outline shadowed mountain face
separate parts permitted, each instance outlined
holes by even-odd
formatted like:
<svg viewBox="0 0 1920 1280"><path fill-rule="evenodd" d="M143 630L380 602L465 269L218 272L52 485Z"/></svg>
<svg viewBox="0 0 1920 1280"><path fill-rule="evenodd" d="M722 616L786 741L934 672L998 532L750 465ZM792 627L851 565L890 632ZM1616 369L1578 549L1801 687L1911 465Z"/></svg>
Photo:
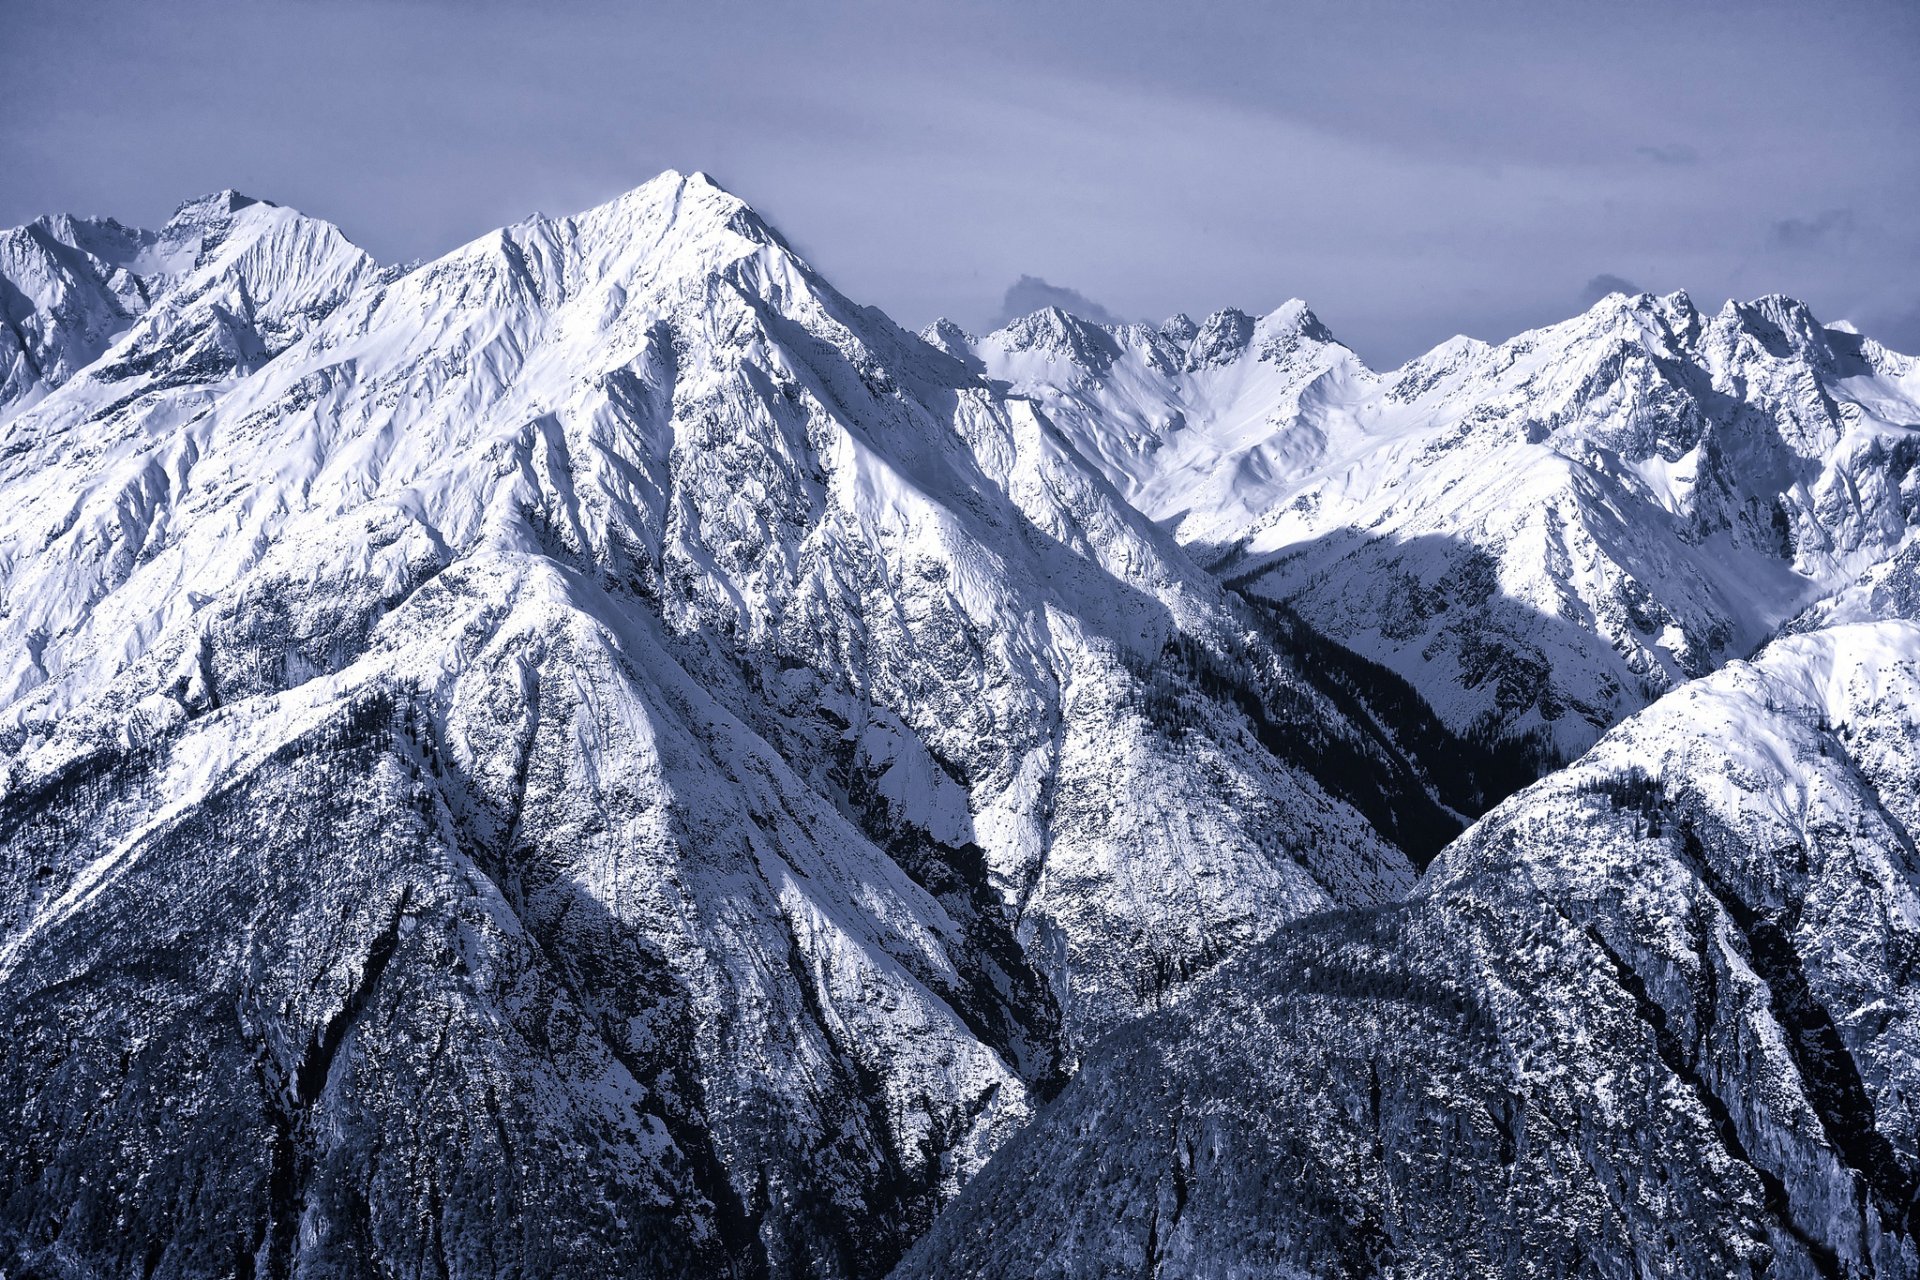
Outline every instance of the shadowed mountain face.
<svg viewBox="0 0 1920 1280"><path fill-rule="evenodd" d="M1223 311L1199 326L1178 316L1160 329L1091 325L1059 312L1037 313L970 346L985 372L1032 396L1136 505L1250 594L1286 602L1316 629L1406 677L1457 732L1530 738L1565 759L1664 691L1748 653L1800 607L1893 553L1920 507L1920 365L1851 331L1823 326L1797 301L1773 296L1702 315L1685 296L1611 295L1577 318L1492 346L1461 337L1390 373L1371 372L1297 301L1261 319Z"/></svg>
<svg viewBox="0 0 1920 1280"><path fill-rule="evenodd" d="M15 397L0 428L0 1037L8 1047L0 1130L0 1268L27 1274L879 1275L1105 1030L1301 914L1389 900L1482 803L1486 785L1406 685L1226 590L1120 498L1038 411L832 290L744 205L699 176L669 175L582 216L517 224L407 273L374 271L324 223L231 196L214 200L200 238L120 231L127 256L182 242L113 324L87 330L98 356ZM58 308L35 312L34 333L65 333Z"/></svg>
<svg viewBox="0 0 1920 1280"><path fill-rule="evenodd" d="M1194 990L1180 1006L1119 1031L1094 1052L1070 1087L987 1167L903 1264L898 1276L1234 1276L1916 1276L1920 1265L1920 861L1913 840L1920 813L1920 626L1884 607L1879 619L1816 627L1669 695L1616 728L1579 762L1507 800L1447 850L1406 903L1298 921ZM1901 592L1880 582L1882 606Z"/></svg>

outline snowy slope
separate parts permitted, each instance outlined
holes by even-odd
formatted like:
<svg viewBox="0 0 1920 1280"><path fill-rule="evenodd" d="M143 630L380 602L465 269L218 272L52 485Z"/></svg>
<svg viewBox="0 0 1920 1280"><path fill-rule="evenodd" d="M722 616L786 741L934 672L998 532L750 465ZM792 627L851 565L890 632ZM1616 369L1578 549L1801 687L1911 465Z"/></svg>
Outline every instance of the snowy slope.
<svg viewBox="0 0 1920 1280"><path fill-rule="evenodd" d="M439 1265L453 1273L878 1274L1074 1061L1085 1039L1301 913L1392 898L1453 824L1421 752L1447 754L1443 733L1371 707L1360 667L1297 661L1306 634L1231 597L1130 506L1039 412L830 288L747 207L700 175L669 174L579 217L527 220L407 273L379 273L325 224L250 204L89 364L0 424L0 747L0 1018L9 1052L3 1245L22 1265L178 1276L247 1269L327 1275Z"/></svg>
<svg viewBox="0 0 1920 1280"><path fill-rule="evenodd" d="M1898 546L1916 510L1920 365L1848 330L1823 328L1798 302L1772 296L1705 316L1681 294L1608 297L1583 316L1494 346L1459 338L1389 374L1370 373L1296 302L1257 323L1229 311L1209 320L1202 333L1238 335L1202 348L1190 325L1104 330L1044 312L974 344L985 371L1038 398L1147 515L1164 522L1229 580L1293 605L1314 626L1407 677L1458 731L1536 736L1566 756L1665 689L1747 652L1808 601L1846 582Z"/></svg>
<svg viewBox="0 0 1920 1280"><path fill-rule="evenodd" d="M1251 522L1329 445L1310 430L1281 430L1300 421L1322 399L1346 400L1372 391L1374 375L1297 299L1258 319L1232 309L1216 313L1198 325L1183 314L1158 327L1093 325L1056 308L1037 312L967 347L986 373L1039 400L1057 426L1150 518L1174 522L1185 542L1206 544ZM938 325L923 336L941 342L944 330Z"/></svg>
<svg viewBox="0 0 1920 1280"><path fill-rule="evenodd" d="M1504 803L1443 854L1411 900L1380 910L1339 912L1298 923L1208 979L1179 1008L1138 1022L1105 1042L1061 1096L974 1181L903 1264L898 1276L1628 1276L1920 1276L1920 861L1912 837L1920 818L1920 624L1896 618L1813 629L1673 692L1610 732L1582 760Z"/></svg>

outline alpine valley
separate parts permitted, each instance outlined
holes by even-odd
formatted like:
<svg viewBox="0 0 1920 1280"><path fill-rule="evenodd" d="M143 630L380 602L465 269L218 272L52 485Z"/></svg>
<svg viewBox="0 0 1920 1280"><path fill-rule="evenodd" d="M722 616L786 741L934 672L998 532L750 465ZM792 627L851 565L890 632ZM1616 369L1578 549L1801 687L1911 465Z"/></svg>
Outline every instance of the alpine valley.
<svg viewBox="0 0 1920 1280"><path fill-rule="evenodd" d="M1197 1276L1920 1277L1920 364L1778 296L1702 314L1685 296L1614 295L1575 319L1492 346L1459 338L1390 373L1372 372L1304 307L1107 327L1048 309L978 339L943 321L917 337L838 293L754 211L701 174L668 173L595 210L516 223L424 265L382 267L326 222L230 191L188 203L159 231L60 215L0 234L0 1278Z"/></svg>

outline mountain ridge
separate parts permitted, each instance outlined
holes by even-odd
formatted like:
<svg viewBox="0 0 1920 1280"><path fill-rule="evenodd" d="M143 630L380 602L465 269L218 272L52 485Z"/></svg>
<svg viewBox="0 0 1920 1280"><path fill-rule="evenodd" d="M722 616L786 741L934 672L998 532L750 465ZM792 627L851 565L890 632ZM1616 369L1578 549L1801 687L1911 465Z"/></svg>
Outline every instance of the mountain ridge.
<svg viewBox="0 0 1920 1280"><path fill-rule="evenodd" d="M1920 366L1845 328L1825 328L1797 301L1773 294L1705 317L1685 294L1610 294L1579 317L1493 345L1457 338L1391 372L1376 374L1313 320L1288 349L1242 347L1227 372L1198 375L1169 361L1147 329L1102 329L1110 354L1090 363L1061 348L1035 357L1020 324L972 344L988 373L1037 398L1127 495L1233 583L1297 609L1315 627L1412 681L1456 731L1535 738L1564 759L1657 693L1749 650L1796 611L1894 551L1914 514L1911 452L1920 422ZM1566 621L1548 646L1532 635L1539 616ZM1233 328L1239 313L1220 312L1208 323Z"/></svg>

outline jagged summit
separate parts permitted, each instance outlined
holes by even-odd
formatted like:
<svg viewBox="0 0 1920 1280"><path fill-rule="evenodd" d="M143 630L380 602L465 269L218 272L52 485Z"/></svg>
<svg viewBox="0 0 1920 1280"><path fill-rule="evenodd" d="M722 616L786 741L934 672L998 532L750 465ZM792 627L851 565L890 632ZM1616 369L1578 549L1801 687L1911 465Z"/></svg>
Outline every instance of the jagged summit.
<svg viewBox="0 0 1920 1280"><path fill-rule="evenodd" d="M1197 323L1184 313L1177 313L1157 326L1127 323L1101 324L1085 319L1060 306L1049 306L1011 321L985 339L969 339L976 345L986 341L1012 352L1036 351L1049 357L1102 366L1123 347L1151 350L1155 358L1196 369L1227 363L1243 352L1256 334L1273 341L1288 335L1322 344L1333 344L1338 340L1303 301L1292 298L1270 312L1257 317L1234 307L1221 308Z"/></svg>
<svg viewBox="0 0 1920 1280"><path fill-rule="evenodd" d="M972 347L976 339L951 319L943 316L937 318L918 334L922 341L945 354L962 362L969 369L977 373L984 367L973 353Z"/></svg>
<svg viewBox="0 0 1920 1280"><path fill-rule="evenodd" d="M1082 318L1058 306L1049 306L1012 321L985 340L1013 353L1030 354L1041 359L1066 361L1070 366L1103 374L1122 353L1113 329Z"/></svg>
<svg viewBox="0 0 1920 1280"><path fill-rule="evenodd" d="M1274 441L1270 426L1303 396L1346 395L1375 376L1327 328L1303 301L1293 299L1259 318L1235 308L1221 308L1197 323L1182 313L1155 329L1139 325L1096 326L1054 309L1023 318L973 343L973 351L987 373L1036 398L1082 454L1091 459L1136 506L1158 521L1217 502L1246 502L1244 480L1285 473L1286 463L1263 455L1273 446L1294 451L1298 442Z"/></svg>
<svg viewBox="0 0 1920 1280"><path fill-rule="evenodd" d="M159 230L128 227L114 220L52 215L0 236L0 424L54 394L84 370L97 385L139 377L162 377L161 367L193 368L196 383L216 365L237 371L254 367L374 275L372 261L328 223L228 190L185 202ZM219 323L179 322L180 312L222 308Z"/></svg>
<svg viewBox="0 0 1920 1280"><path fill-rule="evenodd" d="M1589 332L1603 328L1614 335L1644 334L1647 340L1689 344L1699 339L1704 319L1683 289L1664 295L1643 291L1637 293L1615 292L1596 301L1584 315L1541 332L1550 333L1563 326L1568 333L1579 333L1584 325Z"/></svg>
<svg viewBox="0 0 1920 1280"><path fill-rule="evenodd" d="M1281 304L1263 319L1263 326L1285 327L1322 342L1332 342L1336 340L1331 332L1303 299L1293 298Z"/></svg>

